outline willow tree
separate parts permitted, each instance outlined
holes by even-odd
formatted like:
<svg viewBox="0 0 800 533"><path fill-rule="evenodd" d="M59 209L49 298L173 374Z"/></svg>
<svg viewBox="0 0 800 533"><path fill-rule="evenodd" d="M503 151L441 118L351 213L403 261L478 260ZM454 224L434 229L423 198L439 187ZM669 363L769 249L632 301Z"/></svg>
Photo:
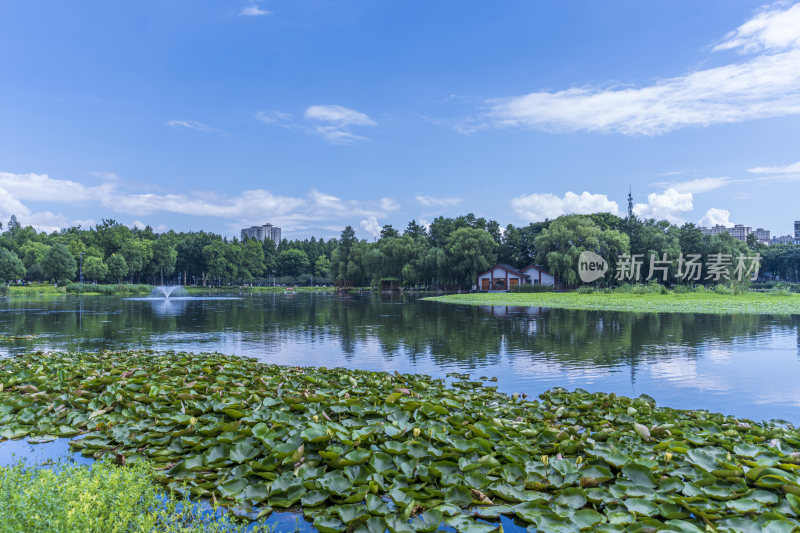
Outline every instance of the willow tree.
<svg viewBox="0 0 800 533"><path fill-rule="evenodd" d="M551 222L548 228L544 229L535 240L536 260L557 278L557 283L567 286L574 286L578 284L578 258L583 251L591 251L597 253L609 263L609 270L606 274L606 279L612 279L615 271L616 260L620 255L629 253L630 248L629 237L618 230L601 228L589 217L582 215L572 215L561 217Z"/></svg>

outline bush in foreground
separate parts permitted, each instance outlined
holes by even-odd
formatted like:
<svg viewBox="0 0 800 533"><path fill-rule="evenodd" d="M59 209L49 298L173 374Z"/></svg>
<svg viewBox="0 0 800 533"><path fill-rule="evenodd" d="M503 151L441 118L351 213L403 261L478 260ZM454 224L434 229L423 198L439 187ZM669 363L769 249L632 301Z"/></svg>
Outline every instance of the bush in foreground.
<svg viewBox="0 0 800 533"><path fill-rule="evenodd" d="M145 532L160 531L175 532L238 531L242 529L241 525L229 519L227 515L214 514L210 511L200 511L193 503L166 496L156 483L153 467L143 462L127 467L118 466L108 462L100 462L90 467L66 463L55 469L34 469L21 465L0 468L0 532L90 532L94 533L115 532Z"/></svg>

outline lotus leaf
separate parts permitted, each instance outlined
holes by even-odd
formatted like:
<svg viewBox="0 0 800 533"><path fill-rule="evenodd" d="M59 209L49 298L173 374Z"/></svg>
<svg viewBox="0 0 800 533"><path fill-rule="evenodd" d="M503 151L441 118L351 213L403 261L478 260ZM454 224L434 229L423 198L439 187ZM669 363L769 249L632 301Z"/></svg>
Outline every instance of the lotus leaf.
<svg viewBox="0 0 800 533"><path fill-rule="evenodd" d="M659 407L648 397L631 399L609 394L552 389L535 400L505 395L461 375L453 385L421 375L269 365L247 358L214 354L141 352L31 354L0 360L0 439L26 438L41 443L57 436L80 436L70 446L87 456L155 462L169 488L179 490L184 483L195 496L257 506L259 510L300 506L319 531L430 531L445 523L459 531L489 531L496 528L499 515L507 515L540 531L597 531L659 529L690 533L713 527L720 531L792 531L800 514L800 431L780 421L754 422L703 411L683 411Z"/></svg>

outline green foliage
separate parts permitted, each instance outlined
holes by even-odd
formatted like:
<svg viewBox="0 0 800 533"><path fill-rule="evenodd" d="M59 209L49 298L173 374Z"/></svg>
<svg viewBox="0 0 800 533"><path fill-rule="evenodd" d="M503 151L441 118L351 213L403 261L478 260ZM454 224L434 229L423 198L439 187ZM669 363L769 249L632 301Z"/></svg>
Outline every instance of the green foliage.
<svg viewBox="0 0 800 533"><path fill-rule="evenodd" d="M52 468L0 467L0 500L3 504L0 532L59 533L101 533L124 532L128 533L160 531L177 533L204 532L231 532L245 530L245 524L233 520L230 515L216 516L202 513L192 502L176 496L166 496L157 484L157 473L149 463L141 462L129 467L123 467L104 461L88 467L61 463ZM255 531L269 531L263 527Z"/></svg>
<svg viewBox="0 0 800 533"><path fill-rule="evenodd" d="M642 312L724 314L770 314L779 315L800 314L800 295L744 292L734 294L734 290L721 286L710 291L701 286L693 291L670 291L658 284L624 285L609 292L596 290L589 293L585 291L535 294L500 293L458 294L427 298L436 301L472 305L538 306L552 308Z"/></svg>
<svg viewBox="0 0 800 533"><path fill-rule="evenodd" d="M118 295L149 294L153 288L151 285L135 284L109 284L105 285L95 284L85 284L73 283L66 286L66 292L72 294L87 294Z"/></svg>
<svg viewBox="0 0 800 533"><path fill-rule="evenodd" d="M448 237L446 247L446 265L451 278L461 284L468 285L475 279L479 273L488 269L496 263L496 254L497 244L488 232L475 228L461 228L456 230Z"/></svg>
<svg viewBox="0 0 800 533"><path fill-rule="evenodd" d="M77 262L65 245L58 243L50 247L45 256L43 264L44 273L51 279L60 284L66 281L74 279L77 268Z"/></svg>
<svg viewBox="0 0 800 533"><path fill-rule="evenodd" d="M95 256L89 256L84 259L82 268L84 277L85 279L96 282L105 280L110 270L102 258Z"/></svg>
<svg viewBox="0 0 800 533"><path fill-rule="evenodd" d="M308 256L304 251L296 249L289 249L279 252L277 260L278 268L288 276L298 276L303 273L308 271L310 264Z"/></svg>
<svg viewBox="0 0 800 533"><path fill-rule="evenodd" d="M25 277L26 271L25 265L14 252L8 250L0 247L0 282L7 282L13 280L22 279Z"/></svg>
<svg viewBox="0 0 800 533"><path fill-rule="evenodd" d="M740 531L745 523L767 530L793 531L800 513L800 430L782 422L754 422L714 413L659 408L648 395L633 399L609 394L553 389L534 399L498 393L494 384L453 373L451 386L427 376L342 369L283 367L234 356L143 351L93 354L31 354L6 360L0 366L0 439L28 437L41 443L59 436L84 435L70 444L85 455L154 463L167 487L232 505L257 505L261 511L299 506L320 531L367 530L434 530L442 521L458 531L491 531L497 526L475 518L497 519L501 513L542 531L591 531L625 523L629 530L656 529ZM88 522L118 506L127 511L138 500L136 490L119 490L145 475L110 484L83 478L68 497L53 495L60 516L70 513L63 501L87 502L87 493L118 498L109 504L77 509ZM121 513L123 526L143 513ZM19 506L30 517L40 505ZM143 509L159 511L152 501Z"/></svg>
<svg viewBox="0 0 800 533"><path fill-rule="evenodd" d="M499 261L521 268L533 263L540 264L557 276L559 286L577 286L577 258L583 250L592 250L609 260L609 272L595 287L612 287L618 283L615 278L617 257L624 252L643 256L642 276L646 277L651 255L661 260L663 253L673 260L665 286L676 280L677 257L697 254L705 264L710 254L745 255L762 254L762 278L800 282L800 245L750 246L725 234L709 236L690 223L678 228L664 221L625 219L606 213L587 215L571 215L518 227L507 225L501 233L499 223L469 214L453 218L436 217L427 229L413 220L402 233L387 225L376 242L360 241L349 225L336 240L309 239L280 242L230 239L204 232L177 233L172 231L156 234L151 227L131 229L114 220L105 220L93 229L73 227L47 235L11 220L0 237L0 247L16 254L24 262L28 281L57 280L61 282L76 278L68 256L54 246L65 246L75 261L83 257L89 280L137 283L229 286L242 284L267 285L280 278L288 283L307 282L348 281L355 286L368 286L382 277L398 277L404 286L426 289L464 289L475 285L474 275ZM127 271L116 258L114 271L105 274L102 266L90 257L98 258L107 266L114 255L125 260ZM690 283L716 284L727 280L706 279L707 270L701 273L701 278Z"/></svg>
<svg viewBox="0 0 800 533"><path fill-rule="evenodd" d="M594 223L590 217L582 215L571 215L558 218L542 231L535 241L537 263L544 265L557 279L559 284L574 286L579 283L577 267L580 254L584 251L592 251L609 261L609 270L606 274L606 279L611 278L615 269L616 259L619 255L628 253L630 249L629 237L615 229L602 229Z"/></svg>
<svg viewBox="0 0 800 533"><path fill-rule="evenodd" d="M111 280L121 283L122 278L128 274L128 266L123 254L114 252L108 259L106 263L108 268L108 275Z"/></svg>

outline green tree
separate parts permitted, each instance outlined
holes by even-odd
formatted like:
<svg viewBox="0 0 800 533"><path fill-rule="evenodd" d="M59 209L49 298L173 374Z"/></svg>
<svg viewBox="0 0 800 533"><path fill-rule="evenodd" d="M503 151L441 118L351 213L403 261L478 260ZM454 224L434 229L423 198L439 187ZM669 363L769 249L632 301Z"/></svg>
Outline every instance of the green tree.
<svg viewBox="0 0 800 533"><path fill-rule="evenodd" d="M497 245L491 234L486 231L474 228L465 227L456 230L448 237L446 247L446 260L447 276L457 284L470 286L476 280L477 274L488 269L491 265L495 264L497 256Z"/></svg>
<svg viewBox="0 0 800 533"><path fill-rule="evenodd" d="M77 268L77 264L75 259L65 245L58 243L51 246L46 255L42 266L46 275L57 283L62 283L69 280L74 279Z"/></svg>
<svg viewBox="0 0 800 533"><path fill-rule="evenodd" d="M278 254L278 271L280 275L291 276L295 277L308 272L310 265L308 257L304 251L296 249L289 249L283 251Z"/></svg>
<svg viewBox="0 0 800 533"><path fill-rule="evenodd" d="M578 282L578 258L583 251L592 251L609 261L609 270L606 274L606 279L612 279L615 271L616 260L619 255L629 253L630 247L629 237L618 230L604 230L597 226L592 219L584 215L570 215L557 218L535 239L536 257L538 263L546 267L557 279L557 283L574 287Z"/></svg>
<svg viewBox="0 0 800 533"><path fill-rule="evenodd" d="M241 263L240 276L246 281L252 281L255 277L259 277L263 274L265 269L264 260L264 252L261 242L253 239L246 239L241 245Z"/></svg>
<svg viewBox="0 0 800 533"><path fill-rule="evenodd" d="M165 276L169 277L174 272L177 259L177 252L170 239L167 235L162 235L153 243L152 252L152 266L154 271L160 273L160 282L163 286Z"/></svg>
<svg viewBox="0 0 800 533"><path fill-rule="evenodd" d="M331 262L326 255L320 255L315 263L314 268L314 275L318 278L324 278L328 277Z"/></svg>
<svg viewBox="0 0 800 533"><path fill-rule="evenodd" d="M131 277L131 281L132 283L134 274L142 271L145 263L144 246L141 241L139 241L133 238L127 238L119 245L119 252L125 260L127 267L128 273Z"/></svg>
<svg viewBox="0 0 800 533"><path fill-rule="evenodd" d="M46 244L40 242L30 241L20 247L20 257L25 265L26 268L29 268L35 264L41 265L50 247Z"/></svg>
<svg viewBox="0 0 800 533"><path fill-rule="evenodd" d="M83 273L85 278L95 282L105 279L108 275L109 270L108 267L100 257L96 256L89 256L84 259L83 266Z"/></svg>
<svg viewBox="0 0 800 533"><path fill-rule="evenodd" d="M203 248L203 253L205 261L208 266L208 275L212 280L216 280L220 285L226 280L230 281L236 278L238 273L237 266L231 259L233 255L231 250L232 246L228 243L221 240L216 240Z"/></svg>
<svg viewBox="0 0 800 533"><path fill-rule="evenodd" d="M121 253L113 253L108 259L106 263L108 268L108 275L110 279L114 280L118 283L121 283L123 277L128 274L128 265L124 257Z"/></svg>
<svg viewBox="0 0 800 533"><path fill-rule="evenodd" d="M26 269L22 260L13 252L4 248L0 248L0 281L7 283L12 280L23 279L26 274Z"/></svg>

